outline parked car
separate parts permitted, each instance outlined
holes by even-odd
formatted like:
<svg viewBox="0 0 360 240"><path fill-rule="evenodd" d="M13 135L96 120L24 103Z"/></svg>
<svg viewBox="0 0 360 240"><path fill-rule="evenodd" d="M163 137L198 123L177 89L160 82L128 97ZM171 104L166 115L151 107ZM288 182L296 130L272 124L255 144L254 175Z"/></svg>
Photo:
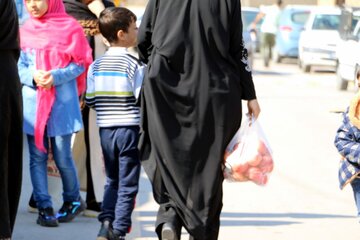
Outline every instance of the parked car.
<svg viewBox="0 0 360 240"><path fill-rule="evenodd" d="M256 28L252 29L251 23L255 20L256 17L259 12L259 9L254 7L242 7L241 12L242 14L243 30L249 32L250 34L251 39L254 44L255 48L255 52L259 52L260 50L260 27L262 23L263 20L261 20L256 24Z"/></svg>
<svg viewBox="0 0 360 240"><path fill-rule="evenodd" d="M252 39L250 31L243 29L242 36L243 34L243 39L246 50L247 48L248 58L248 64L252 70L253 66L254 58L255 47L254 43Z"/></svg>
<svg viewBox="0 0 360 240"><path fill-rule="evenodd" d="M337 7L317 7L312 9L304 30L301 32L299 42L299 65L303 70L305 72L309 72L313 66L325 66L331 68L335 71L337 63L336 48L340 38L339 30L341 10Z"/></svg>
<svg viewBox="0 0 360 240"><path fill-rule="evenodd" d="M360 20L358 20L355 28L352 34L343 38L339 43L337 48L337 52L338 62L336 71L337 75L337 88L340 90L347 90L349 82L354 82L355 89L359 88L358 87L358 77L360 73Z"/></svg>
<svg viewBox="0 0 360 240"><path fill-rule="evenodd" d="M279 24L278 31L276 35L276 43L275 48L273 52L273 57L276 62L280 62L284 58L298 58L298 49L300 34L304 29L304 26L310 14L311 9L315 6L303 5L287 5L282 11L279 18Z"/></svg>

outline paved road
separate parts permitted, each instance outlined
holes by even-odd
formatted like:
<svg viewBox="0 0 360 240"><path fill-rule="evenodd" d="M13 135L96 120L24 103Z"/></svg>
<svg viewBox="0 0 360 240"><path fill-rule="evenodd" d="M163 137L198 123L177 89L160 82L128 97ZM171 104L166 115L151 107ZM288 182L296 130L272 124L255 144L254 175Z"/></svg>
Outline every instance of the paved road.
<svg viewBox="0 0 360 240"><path fill-rule="evenodd" d="M221 221L220 240L318 240L322 239L333 240L343 239L352 240L360 239L359 223L355 217L355 207L350 189L339 191L337 177L338 156L333 144L334 134L341 120L339 114L332 113L332 111L345 108L353 94L351 91L341 92L335 90L335 73L320 71L305 75L299 71L294 61L273 65L266 70L257 59L254 68L254 78L262 111L260 120L274 153L276 167L267 186L260 187L252 183L224 183L224 206ZM80 216L71 223L62 224L57 228L46 228L35 225L36 215L26 211L31 189L28 171L28 160L25 156L23 191L13 239L59 240L65 239L84 240L95 239L99 226L97 220ZM157 206L152 200L151 189L146 176L142 173L136 209L133 216L134 228L128 239L155 240L154 228ZM61 206L60 196L54 196L56 209ZM186 232L182 232L182 239L188 239Z"/></svg>

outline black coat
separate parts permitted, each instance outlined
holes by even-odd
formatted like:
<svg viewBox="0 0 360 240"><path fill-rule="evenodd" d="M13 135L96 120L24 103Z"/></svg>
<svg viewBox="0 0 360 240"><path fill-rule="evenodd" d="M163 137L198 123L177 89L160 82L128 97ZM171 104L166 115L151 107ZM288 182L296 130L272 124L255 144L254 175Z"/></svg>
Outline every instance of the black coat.
<svg viewBox="0 0 360 240"><path fill-rule="evenodd" d="M22 119L22 107L21 86L18 74L17 63L20 52L19 45L19 33L18 18L15 7L14 0L0 0L0 190L0 239L6 239L10 238L14 227L21 190L22 176Z"/></svg>
<svg viewBox="0 0 360 240"><path fill-rule="evenodd" d="M18 33L19 29L18 24L18 19L15 6L13 1L3 0L4 1L0 1L0 36L0 50L15 50L19 51L19 44Z"/></svg>
<svg viewBox="0 0 360 240"><path fill-rule="evenodd" d="M242 113L241 100L250 100L256 98L251 72L247 64L247 53L243 43L240 0L149 0L138 34L138 47L141 60L149 64L144 81L142 96L142 129L139 143L142 163L152 183L155 200L161 205L173 207L180 218L183 225L195 239L217 239L220 213L222 208L222 184L223 180L222 167L224 151L228 143L240 125Z"/></svg>

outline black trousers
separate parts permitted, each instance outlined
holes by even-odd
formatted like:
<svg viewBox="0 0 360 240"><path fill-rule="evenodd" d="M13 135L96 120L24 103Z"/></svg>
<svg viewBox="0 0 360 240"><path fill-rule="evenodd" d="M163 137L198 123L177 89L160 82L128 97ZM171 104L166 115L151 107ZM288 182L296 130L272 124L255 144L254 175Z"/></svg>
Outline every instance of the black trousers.
<svg viewBox="0 0 360 240"><path fill-rule="evenodd" d="M22 156L23 142L22 138L23 134L23 121L21 86L18 74L17 66L18 52L11 50L0 50L0 217L0 238L10 238L14 227L20 196L22 180Z"/></svg>
<svg viewBox="0 0 360 240"><path fill-rule="evenodd" d="M82 116L84 127L84 134L86 149L86 167L87 181L87 185L86 202L88 206L91 204L97 204L95 195L94 191L92 175L91 171L90 152L89 130L89 112L90 110L88 106L84 106L82 110Z"/></svg>

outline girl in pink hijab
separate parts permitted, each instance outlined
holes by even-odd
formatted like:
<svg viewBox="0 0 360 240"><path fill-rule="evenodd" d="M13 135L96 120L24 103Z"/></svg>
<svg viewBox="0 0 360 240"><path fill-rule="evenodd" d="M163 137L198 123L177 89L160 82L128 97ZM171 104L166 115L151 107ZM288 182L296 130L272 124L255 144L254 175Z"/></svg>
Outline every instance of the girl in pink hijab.
<svg viewBox="0 0 360 240"><path fill-rule="evenodd" d="M86 205L80 197L79 182L71 151L71 138L73 133L79 131L82 127L82 121L79 102L79 97L85 90L85 76L88 67L92 61L92 53L81 27L76 20L66 14L62 0L25 0L25 4L30 16L20 30L21 55L18 63L20 79L23 85L22 89L24 109L24 124L23 129L27 136L30 156L30 171L34 197L39 211L37 223L43 226L58 226L58 222L68 222L85 209ZM50 195L48 194L47 175L47 164L49 143L51 146L55 162L60 172L63 185L63 205L55 216Z"/></svg>

